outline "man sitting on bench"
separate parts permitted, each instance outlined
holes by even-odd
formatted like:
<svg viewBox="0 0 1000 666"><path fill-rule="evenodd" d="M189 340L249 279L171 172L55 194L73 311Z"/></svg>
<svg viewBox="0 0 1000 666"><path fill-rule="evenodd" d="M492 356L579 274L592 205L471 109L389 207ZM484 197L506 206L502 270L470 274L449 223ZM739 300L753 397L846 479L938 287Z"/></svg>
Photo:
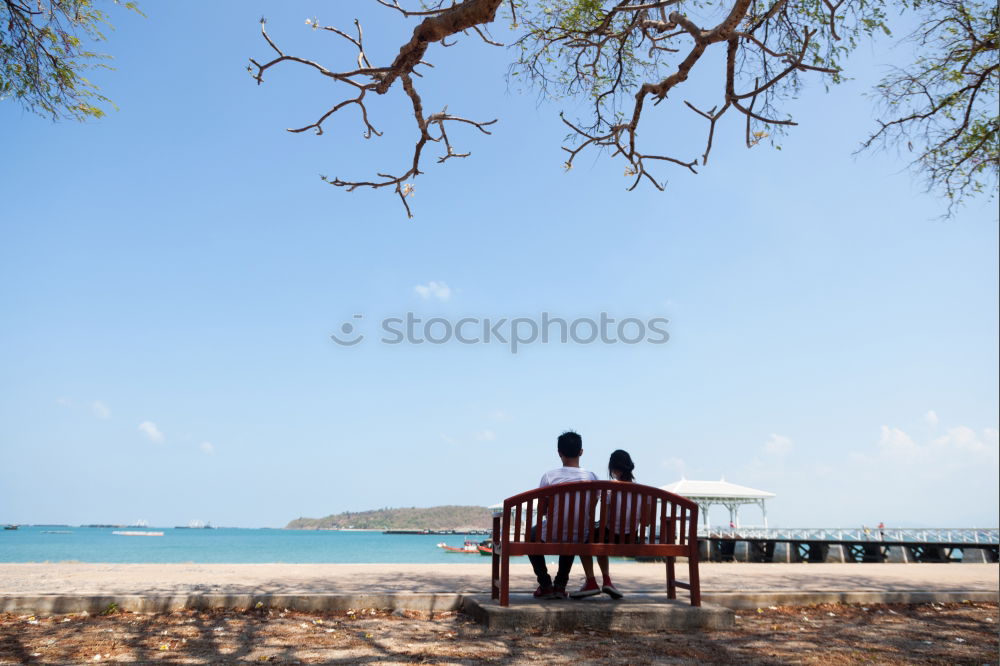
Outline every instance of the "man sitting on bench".
<svg viewBox="0 0 1000 666"><path fill-rule="evenodd" d="M563 466L546 472L541 479L539 488L557 484L580 481L597 481L597 475L580 467L579 460L583 453L581 436L573 431L566 431L557 438L557 450ZM574 559L573 555L559 555L558 568L554 582L549 574L543 555L528 555L539 585L534 594L535 599L567 599L566 587ZM544 519L533 530L534 539L540 540L545 536ZM582 538L586 535L578 535Z"/></svg>

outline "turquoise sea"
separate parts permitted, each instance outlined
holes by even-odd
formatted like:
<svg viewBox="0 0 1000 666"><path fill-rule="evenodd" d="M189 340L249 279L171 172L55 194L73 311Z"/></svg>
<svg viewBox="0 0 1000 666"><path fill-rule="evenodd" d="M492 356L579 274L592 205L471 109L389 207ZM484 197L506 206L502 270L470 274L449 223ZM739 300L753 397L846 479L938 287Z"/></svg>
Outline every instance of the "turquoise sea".
<svg viewBox="0 0 1000 666"><path fill-rule="evenodd" d="M0 530L0 562L57 562L61 561L159 563L442 563L480 563L486 566L492 559L481 555L448 553L435 545L442 542L459 548L467 538L480 542L487 537L483 535L389 535L378 532L219 528L214 529L138 528L100 528L53 526L23 526L16 530ZM164 536L125 536L112 534L121 530L162 531Z"/></svg>

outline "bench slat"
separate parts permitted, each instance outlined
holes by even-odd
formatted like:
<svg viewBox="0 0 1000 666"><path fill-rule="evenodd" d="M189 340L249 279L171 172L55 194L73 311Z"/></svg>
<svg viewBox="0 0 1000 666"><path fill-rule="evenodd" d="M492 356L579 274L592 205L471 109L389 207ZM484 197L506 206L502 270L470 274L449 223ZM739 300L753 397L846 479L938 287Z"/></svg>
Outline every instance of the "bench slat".
<svg viewBox="0 0 1000 666"><path fill-rule="evenodd" d="M535 513L536 505L534 500L530 500L527 502L526 517L526 529L524 533L524 541L530 540L533 533L534 526L533 525L533 520ZM520 535L515 535L515 540L520 540Z"/></svg>
<svg viewBox="0 0 1000 666"><path fill-rule="evenodd" d="M666 521L666 514L665 514L667 502L662 501L658 501L654 508L654 519L656 526L656 532L651 536L659 543L666 543L665 527ZM660 529L662 525L664 529Z"/></svg>
<svg viewBox="0 0 1000 666"><path fill-rule="evenodd" d="M521 532L522 508L522 504L518 504L515 509L514 532L515 535L519 535ZM514 538L517 540L517 537Z"/></svg>
<svg viewBox="0 0 1000 666"><path fill-rule="evenodd" d="M686 557L689 553L683 546L673 545L661 545L651 546L647 544L602 544L523 542L515 544L509 544L507 551L500 554L512 557L524 555L597 555L636 557Z"/></svg>

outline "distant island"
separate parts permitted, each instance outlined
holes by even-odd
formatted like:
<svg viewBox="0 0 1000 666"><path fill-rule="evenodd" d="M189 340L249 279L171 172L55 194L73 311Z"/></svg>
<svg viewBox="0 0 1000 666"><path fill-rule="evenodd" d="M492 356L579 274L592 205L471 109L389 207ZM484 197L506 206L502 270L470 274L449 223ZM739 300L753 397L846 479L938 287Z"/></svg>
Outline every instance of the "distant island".
<svg viewBox="0 0 1000 666"><path fill-rule="evenodd" d="M298 518L286 524L286 529L314 530L319 529L369 529L392 530L451 530L460 531L489 529L492 524L492 511L486 507L449 505L424 508L387 508L358 512L346 512L321 518Z"/></svg>

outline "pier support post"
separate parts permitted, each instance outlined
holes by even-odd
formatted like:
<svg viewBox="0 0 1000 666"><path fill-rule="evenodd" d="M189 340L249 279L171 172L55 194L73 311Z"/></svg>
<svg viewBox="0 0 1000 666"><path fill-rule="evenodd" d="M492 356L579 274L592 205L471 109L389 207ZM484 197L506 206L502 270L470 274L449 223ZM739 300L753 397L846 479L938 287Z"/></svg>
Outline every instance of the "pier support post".
<svg viewBox="0 0 1000 666"><path fill-rule="evenodd" d="M790 563L794 561L792 556L793 548L793 544L786 542L778 542L774 544L774 553L771 561Z"/></svg>
<svg viewBox="0 0 1000 666"><path fill-rule="evenodd" d="M711 541L707 539L699 539L698 541L699 561L704 562L711 561Z"/></svg>
<svg viewBox="0 0 1000 666"><path fill-rule="evenodd" d="M845 547L841 544L830 544L823 562L828 562L845 563L847 560L845 556Z"/></svg>
<svg viewBox="0 0 1000 666"><path fill-rule="evenodd" d="M977 547L973 548L962 548L962 563L989 563L990 561L986 549Z"/></svg>
<svg viewBox="0 0 1000 666"><path fill-rule="evenodd" d="M910 563L914 561L913 557L908 546L900 545L891 545L886 548L887 551L885 561L892 563Z"/></svg>
<svg viewBox="0 0 1000 666"><path fill-rule="evenodd" d="M730 540L720 540L714 542L714 546L713 561L730 562L735 560L734 554L735 546L735 542Z"/></svg>
<svg viewBox="0 0 1000 666"><path fill-rule="evenodd" d="M750 541L749 546L748 561L755 562L774 562L775 546L775 541Z"/></svg>

